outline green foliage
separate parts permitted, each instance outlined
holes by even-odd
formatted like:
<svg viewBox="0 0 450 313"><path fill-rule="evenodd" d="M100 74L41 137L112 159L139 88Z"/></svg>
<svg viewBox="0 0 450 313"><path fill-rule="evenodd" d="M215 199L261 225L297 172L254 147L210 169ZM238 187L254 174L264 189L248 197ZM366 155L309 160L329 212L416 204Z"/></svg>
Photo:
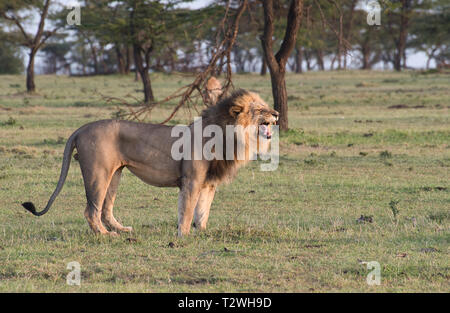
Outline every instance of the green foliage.
<svg viewBox="0 0 450 313"><path fill-rule="evenodd" d="M23 65L21 57L17 52L18 49L11 44L5 41L0 40L0 74L20 74L23 70ZM1 40L1 33L0 38Z"/></svg>
<svg viewBox="0 0 450 313"><path fill-rule="evenodd" d="M425 52L428 58L427 68L430 60L435 59L439 65L439 63L448 63L450 60L450 54L449 50L450 46L450 23L448 22L450 19L450 6L447 1L437 0L439 1L433 1L430 9L421 11L414 19L411 32L413 36L408 45L419 51Z"/></svg>

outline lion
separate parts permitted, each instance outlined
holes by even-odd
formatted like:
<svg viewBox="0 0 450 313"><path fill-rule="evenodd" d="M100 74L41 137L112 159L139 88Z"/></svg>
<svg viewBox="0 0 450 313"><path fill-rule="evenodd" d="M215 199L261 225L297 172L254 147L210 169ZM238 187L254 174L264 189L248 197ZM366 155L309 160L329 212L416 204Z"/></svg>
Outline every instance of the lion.
<svg viewBox="0 0 450 313"><path fill-rule="evenodd" d="M58 183L45 208L38 212L32 202L22 203L23 207L38 217L47 213L63 186L67 176L73 151L78 150L74 157L79 161L84 183L87 202L84 214L92 231L97 234L117 236L119 232L131 232L132 228L121 225L113 216L113 208L119 183L123 169L126 168L147 184L159 187L176 187L180 189L178 201L178 236L189 235L192 219L196 229L202 230L206 228L210 210L217 186L224 181L231 180L238 168L250 160L248 148L248 136L234 135L235 144L243 140L246 151L244 159L237 159L236 154L231 159L217 158L211 160L187 158L176 160L171 156L171 147L178 138L171 136L173 126L118 120L100 120L82 126L70 136L65 146L61 171ZM272 109L255 93L240 89L202 112L202 125L203 129L209 125L217 125L224 130L229 125L256 126L258 134L270 142L271 128L278 120L278 112ZM195 125L194 121L188 127L191 131ZM202 145L206 144L203 138Z"/></svg>

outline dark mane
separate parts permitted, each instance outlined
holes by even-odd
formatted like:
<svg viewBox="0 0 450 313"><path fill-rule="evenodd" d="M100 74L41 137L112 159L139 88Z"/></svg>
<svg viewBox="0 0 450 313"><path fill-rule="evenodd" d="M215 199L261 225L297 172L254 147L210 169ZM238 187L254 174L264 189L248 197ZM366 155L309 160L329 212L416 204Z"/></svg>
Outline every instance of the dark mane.
<svg viewBox="0 0 450 313"><path fill-rule="evenodd" d="M219 183L225 181L230 181L235 175L240 164L245 162L236 160L237 146L236 141L234 149L235 156L234 160L226 160L225 155L227 150L225 136L225 129L226 125L235 125L237 119L230 115L230 110L232 106L236 104L236 100L250 94L247 90L240 89L233 92L230 96L223 99L215 105L209 107L202 112L203 126L214 124L220 126L224 131L224 139L223 141L224 145L223 154L224 152L223 160L211 160L210 167L208 172L207 181L213 183Z"/></svg>

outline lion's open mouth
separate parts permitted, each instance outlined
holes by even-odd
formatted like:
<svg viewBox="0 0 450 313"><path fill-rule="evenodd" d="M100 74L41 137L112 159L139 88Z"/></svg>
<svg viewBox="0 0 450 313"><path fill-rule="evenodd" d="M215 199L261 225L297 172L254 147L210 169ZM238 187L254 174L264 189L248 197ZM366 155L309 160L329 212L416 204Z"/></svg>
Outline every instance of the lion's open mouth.
<svg viewBox="0 0 450 313"><path fill-rule="evenodd" d="M271 139L272 134L270 128L270 124L268 123L264 123L260 125L259 126L259 133L262 137L267 139Z"/></svg>

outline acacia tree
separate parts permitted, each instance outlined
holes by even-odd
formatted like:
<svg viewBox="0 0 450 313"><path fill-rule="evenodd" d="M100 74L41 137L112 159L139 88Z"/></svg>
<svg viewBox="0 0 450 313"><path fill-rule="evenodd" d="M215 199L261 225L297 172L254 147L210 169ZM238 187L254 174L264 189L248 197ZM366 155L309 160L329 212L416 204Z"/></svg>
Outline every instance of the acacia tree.
<svg viewBox="0 0 450 313"><path fill-rule="evenodd" d="M266 62L270 72L272 88L272 92L274 101L274 108L280 113L279 124L281 130L288 130L288 115L287 92L285 80L286 66L287 61L295 45L297 35L301 21L303 4L303 0L291 0L288 11L286 28L283 40L280 48L275 55L273 50L274 18L274 4L273 0L263 1L264 21L264 32L261 38L262 45Z"/></svg>
<svg viewBox="0 0 450 313"><path fill-rule="evenodd" d="M432 2L432 10L422 10L414 20L414 23L411 28L412 39L409 44L417 51L420 51L426 54L427 58L426 65L426 69L430 69L430 64L433 59L436 61L436 66L443 66L450 62L450 23L447 22L450 20L450 6L446 0L437 0Z"/></svg>
<svg viewBox="0 0 450 313"><path fill-rule="evenodd" d="M77 35L78 42L83 49L87 45L91 59L91 64L95 75L111 72L115 65L120 74L128 73L130 62L130 55L128 47L127 29L128 25L127 19L129 15L126 5L117 1L111 4L111 1L103 0L98 0L92 1L88 0L80 1L82 5L81 9L82 13L82 23L78 25L71 25L69 29L74 30ZM66 14L59 15L59 22L65 24L66 20ZM111 60L117 64L110 64Z"/></svg>
<svg viewBox="0 0 450 313"><path fill-rule="evenodd" d="M166 44L167 38L165 34L175 30L179 22L176 18L175 12L173 9L177 1L145 0L126 0L130 14L129 21L129 30L136 70L140 75L144 89L144 102L147 104L154 101L154 97L151 84L149 73L151 66L151 56L153 52Z"/></svg>
<svg viewBox="0 0 450 313"><path fill-rule="evenodd" d="M401 3L400 12L398 13L399 23L399 30L397 36L394 40L395 42L396 50L394 54L393 66L396 71L400 71L402 67L402 59L403 61L403 66L406 66L406 58L405 53L406 45L406 41L408 33L408 29L410 25L410 17L412 10L412 0L401 0L400 3ZM389 30L392 30L392 24L388 23Z"/></svg>
<svg viewBox="0 0 450 313"><path fill-rule="evenodd" d="M388 38L390 38L389 42L384 42L385 59L391 62L396 71L401 71L402 68L406 68L406 51L412 23L417 22L416 19L418 12L428 9L433 0L392 0L381 4L386 6L386 8L383 12L382 20L387 20L387 23L381 23Z"/></svg>
<svg viewBox="0 0 450 313"><path fill-rule="evenodd" d="M0 4L0 16L8 21L18 29L18 34L10 34L9 40L19 42L23 46L29 48L29 59L26 70L26 82L27 92L35 92L36 89L34 79L34 69L35 55L42 47L48 39L58 31L59 27L55 27L52 31L45 30L45 21L49 12L50 0L3 0ZM37 9L40 17L38 27L35 35L31 35L25 30L24 23L25 17L19 13L19 11Z"/></svg>
<svg viewBox="0 0 450 313"><path fill-rule="evenodd" d="M48 42L41 50L45 55L45 65L44 74L56 74L59 70L64 69L69 70L71 65L67 62L66 57L67 53L71 50L71 42Z"/></svg>
<svg viewBox="0 0 450 313"><path fill-rule="evenodd" d="M368 25L366 21L367 12L361 9L355 11L355 23L354 28L358 31L353 34L353 46L359 53L358 59L359 57L360 69L369 70L376 64L381 61L383 52L383 47L382 43L384 34L381 27L376 25Z"/></svg>

